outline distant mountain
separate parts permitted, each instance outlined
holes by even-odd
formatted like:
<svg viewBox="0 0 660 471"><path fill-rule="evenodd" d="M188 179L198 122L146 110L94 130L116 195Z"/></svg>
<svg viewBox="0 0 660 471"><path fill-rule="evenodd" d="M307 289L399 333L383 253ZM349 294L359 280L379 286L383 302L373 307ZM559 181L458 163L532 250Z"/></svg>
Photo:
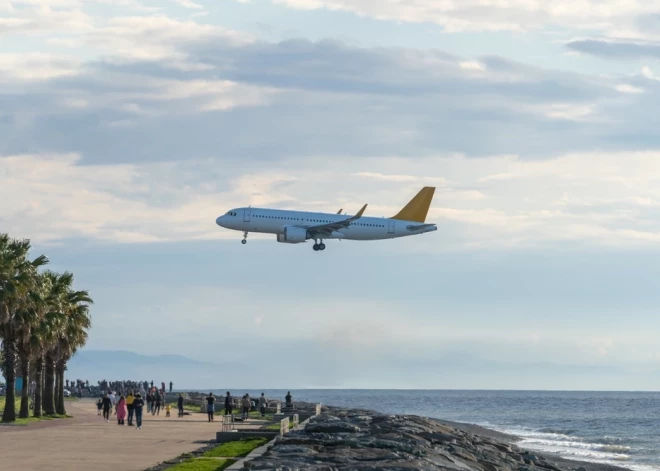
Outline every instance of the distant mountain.
<svg viewBox="0 0 660 471"><path fill-rule="evenodd" d="M234 377L245 371L244 366L236 363L224 364L198 361L179 355L164 355L152 356L123 351L83 350L75 355L69 362L66 378L71 380L78 379L88 380L95 385L98 380L152 380L156 383L174 381L174 388L210 387L221 388L227 376Z"/></svg>

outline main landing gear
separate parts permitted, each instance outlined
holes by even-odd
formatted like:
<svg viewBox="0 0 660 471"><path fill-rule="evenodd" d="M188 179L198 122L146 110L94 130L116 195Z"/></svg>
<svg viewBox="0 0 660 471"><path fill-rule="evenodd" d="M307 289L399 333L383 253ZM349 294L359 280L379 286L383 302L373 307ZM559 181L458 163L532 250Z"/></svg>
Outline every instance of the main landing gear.
<svg viewBox="0 0 660 471"><path fill-rule="evenodd" d="M244 233L244 237L242 241L241 242L242 244L246 244L247 242L246 238L247 240L248 233L246 230Z"/></svg>
<svg viewBox="0 0 660 471"><path fill-rule="evenodd" d="M313 250L316 251L321 251L325 250L326 246L325 245L322 241L319 243L315 241L315 243L313 246Z"/></svg>

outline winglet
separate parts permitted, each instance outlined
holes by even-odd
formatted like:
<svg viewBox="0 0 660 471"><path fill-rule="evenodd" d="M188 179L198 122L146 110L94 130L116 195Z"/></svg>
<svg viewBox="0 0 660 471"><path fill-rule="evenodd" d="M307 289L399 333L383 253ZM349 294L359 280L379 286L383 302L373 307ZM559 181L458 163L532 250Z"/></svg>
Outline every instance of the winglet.
<svg viewBox="0 0 660 471"><path fill-rule="evenodd" d="M368 205L369 204L365 204L360 210L354 217L356 219L360 218L362 216Z"/></svg>
<svg viewBox="0 0 660 471"><path fill-rule="evenodd" d="M335 214L340 215L343 210L343 208L342 208Z"/></svg>

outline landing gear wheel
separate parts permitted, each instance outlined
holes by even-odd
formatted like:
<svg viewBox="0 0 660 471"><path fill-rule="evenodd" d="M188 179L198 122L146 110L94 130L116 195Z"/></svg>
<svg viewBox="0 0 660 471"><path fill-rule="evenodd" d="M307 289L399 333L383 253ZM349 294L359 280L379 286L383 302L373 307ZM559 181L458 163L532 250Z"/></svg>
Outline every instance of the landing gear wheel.
<svg viewBox="0 0 660 471"><path fill-rule="evenodd" d="M322 251L325 250L326 247L324 243L320 243L318 247L320 248L318 249Z"/></svg>
<svg viewBox="0 0 660 471"><path fill-rule="evenodd" d="M246 244L247 243L247 239L246 241L248 234L247 230L245 233L244 231L244 237L242 241L241 242L242 244Z"/></svg>
<svg viewBox="0 0 660 471"><path fill-rule="evenodd" d="M240 242L243 244L246 244L247 242L248 241L244 239Z"/></svg>
<svg viewBox="0 0 660 471"><path fill-rule="evenodd" d="M316 244L316 242L313 246L313 250L315 251L319 251L320 249L319 244Z"/></svg>

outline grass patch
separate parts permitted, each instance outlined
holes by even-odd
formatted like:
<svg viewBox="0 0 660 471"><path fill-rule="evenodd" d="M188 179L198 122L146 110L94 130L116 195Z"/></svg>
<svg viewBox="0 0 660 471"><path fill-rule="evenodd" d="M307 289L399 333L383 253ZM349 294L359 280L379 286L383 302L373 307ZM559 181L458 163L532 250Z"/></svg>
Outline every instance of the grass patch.
<svg viewBox="0 0 660 471"><path fill-rule="evenodd" d="M275 431L279 432L281 427L281 425L279 421L278 422L262 427L262 430L271 431ZM293 429L293 421L289 421L289 431Z"/></svg>
<svg viewBox="0 0 660 471"><path fill-rule="evenodd" d="M60 415L54 414L56 415L43 415L42 417L38 417L18 418L18 416L14 422L3 422L0 415L0 424L11 425L24 426L36 422L44 420L50 420L72 418L72 416L68 415Z"/></svg>
<svg viewBox="0 0 660 471"><path fill-rule="evenodd" d="M231 460L209 458L192 458L167 469L170 471L222 471L231 465L235 461Z"/></svg>
<svg viewBox="0 0 660 471"><path fill-rule="evenodd" d="M0 396L0 412L4 411L6 404L6 396ZM15 405L16 411L20 410L21 399L19 396L15 401Z"/></svg>
<svg viewBox="0 0 660 471"><path fill-rule="evenodd" d="M243 457L247 455L255 449L267 443L268 439L266 438L245 438L243 439L224 443L204 453L203 457Z"/></svg>

